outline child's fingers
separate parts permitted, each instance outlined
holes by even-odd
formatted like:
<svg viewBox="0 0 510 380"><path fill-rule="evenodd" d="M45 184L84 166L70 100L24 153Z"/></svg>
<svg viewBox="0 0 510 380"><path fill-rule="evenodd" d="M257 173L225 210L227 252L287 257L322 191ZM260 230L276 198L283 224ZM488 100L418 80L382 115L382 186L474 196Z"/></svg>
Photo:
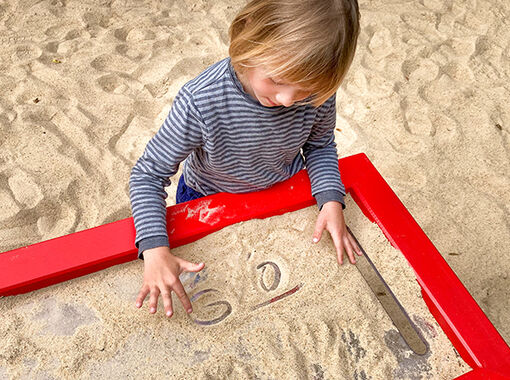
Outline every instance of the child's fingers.
<svg viewBox="0 0 510 380"><path fill-rule="evenodd" d="M334 245L337 253L337 260L340 266L341 265L343 264L343 248L341 240L336 234L332 234L331 236L333 240Z"/></svg>
<svg viewBox="0 0 510 380"><path fill-rule="evenodd" d="M161 294L163 301L166 316L170 318L173 314L173 311L171 294L171 290L169 289L165 289Z"/></svg>
<svg viewBox="0 0 510 380"><path fill-rule="evenodd" d="M354 251L352 247L351 246L350 242L347 242L345 245L345 249L350 260L351 264L355 264L356 262L354 255Z"/></svg>
<svg viewBox="0 0 510 380"><path fill-rule="evenodd" d="M318 218L316 223L315 228L313 235L313 242L316 243L320 241L321 237L325 227L325 221L320 218Z"/></svg>
<svg viewBox="0 0 510 380"><path fill-rule="evenodd" d="M180 281L177 280L172 286L172 289L176 294L179 298L184 308L187 312L187 313L191 313L192 312L192 308L191 303Z"/></svg>
<svg viewBox="0 0 510 380"><path fill-rule="evenodd" d="M144 285L141 289L136 299L136 304L135 302L136 307L140 308L142 305L146 297L149 292L149 288L148 287Z"/></svg>
<svg viewBox="0 0 510 380"><path fill-rule="evenodd" d="M363 253L362 252L360 248L356 242L353 236L349 233L348 234L348 238L351 244L351 245L358 256L362 256Z"/></svg>
<svg viewBox="0 0 510 380"><path fill-rule="evenodd" d="M339 264L339 265L343 265L343 253L341 248L337 248L337 260Z"/></svg>
<svg viewBox="0 0 510 380"><path fill-rule="evenodd" d="M154 314L157 310L157 302L160 291L158 287L151 288L149 305L150 309L150 313Z"/></svg>

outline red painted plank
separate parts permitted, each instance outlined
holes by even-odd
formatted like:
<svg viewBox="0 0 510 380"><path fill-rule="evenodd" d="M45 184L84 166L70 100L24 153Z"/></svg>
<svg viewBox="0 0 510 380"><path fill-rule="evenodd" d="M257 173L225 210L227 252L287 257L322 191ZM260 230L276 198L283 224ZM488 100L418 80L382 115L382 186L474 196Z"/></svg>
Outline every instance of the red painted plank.
<svg viewBox="0 0 510 380"><path fill-rule="evenodd" d="M343 180L347 190L369 218L377 223L393 246L402 252L414 270L429 308L465 361L473 367L481 367L495 376L510 376L510 349L430 241L394 193L363 153L338 160ZM125 262L136 259L136 249L133 244L135 233L132 217L123 220L10 251L0 254L0 295L13 295L33 290ZM246 194L218 194L167 208L167 223L171 246L177 246L191 242L231 224L254 218L263 218L299 209L314 204L310 191L310 184L306 172L302 171L292 178L265 191ZM480 372L473 371L473 377Z"/></svg>
<svg viewBox="0 0 510 380"><path fill-rule="evenodd" d="M497 373L492 372L488 370L478 368L456 378L456 380L507 380L510 378L507 376L501 375Z"/></svg>
<svg viewBox="0 0 510 380"><path fill-rule="evenodd" d="M135 233L133 217L122 220L6 252L0 254L0 296L13 295L30 291L93 272L137 258L137 250L134 245ZM189 243L231 224L255 218L263 218L301 209L314 203L310 190L310 184L306 171L301 171L296 176L265 191L245 194L217 194L167 208L167 226L171 246L174 247Z"/></svg>

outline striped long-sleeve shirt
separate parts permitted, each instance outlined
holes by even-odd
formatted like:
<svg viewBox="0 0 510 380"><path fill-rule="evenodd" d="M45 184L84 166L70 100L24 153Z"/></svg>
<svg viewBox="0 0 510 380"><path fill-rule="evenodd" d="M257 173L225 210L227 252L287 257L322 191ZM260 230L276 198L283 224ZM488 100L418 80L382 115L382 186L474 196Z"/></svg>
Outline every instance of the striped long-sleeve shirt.
<svg viewBox="0 0 510 380"><path fill-rule="evenodd" d="M311 182L312 193L320 207L328 201L335 200L344 204L345 189L341 181L334 138L335 118L335 94L320 106L302 105L266 107L245 92L232 66L229 57L211 66L181 88L175 98L168 116L159 130L148 143L143 154L133 167L130 178L130 198L136 233L135 243L141 259L144 250L160 246L169 246L166 224L166 187L170 185L170 179L177 171L180 163L184 161L183 173L185 182L188 186L205 195L221 192L241 193L261 190L291 177L306 166Z"/></svg>

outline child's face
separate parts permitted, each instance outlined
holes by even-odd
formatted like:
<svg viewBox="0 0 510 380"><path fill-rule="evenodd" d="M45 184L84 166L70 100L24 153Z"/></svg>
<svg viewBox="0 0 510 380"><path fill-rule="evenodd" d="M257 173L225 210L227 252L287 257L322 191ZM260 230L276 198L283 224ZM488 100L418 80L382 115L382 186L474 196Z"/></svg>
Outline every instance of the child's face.
<svg viewBox="0 0 510 380"><path fill-rule="evenodd" d="M296 102L300 101L310 96L312 92L295 85L286 83L278 78L270 77L265 69L260 67L247 68L243 74L238 76L244 88L250 95L256 99L263 105L269 107L281 106L290 107Z"/></svg>

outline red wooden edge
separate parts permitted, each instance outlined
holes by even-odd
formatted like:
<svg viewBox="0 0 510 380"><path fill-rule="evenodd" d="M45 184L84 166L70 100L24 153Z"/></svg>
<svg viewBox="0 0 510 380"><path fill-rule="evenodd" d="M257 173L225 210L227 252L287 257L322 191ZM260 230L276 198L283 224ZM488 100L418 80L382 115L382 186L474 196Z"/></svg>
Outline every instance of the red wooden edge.
<svg viewBox="0 0 510 380"><path fill-rule="evenodd" d="M369 160L365 154L359 154L338 160L345 187L369 219L376 222L393 246L402 252L415 272L425 300L431 312L464 360L473 368L482 368L483 372L476 370L462 376L458 379L488 379L484 374L489 374L495 379L510 378L510 349L437 250ZM135 231L132 217L122 220L6 252L0 254L0 296L20 294L136 259L138 250L134 247ZM314 204L307 172L303 170L290 179L263 191L245 194L233 194L221 193L167 208L167 227L172 247L189 243L229 225L254 218L263 218L297 210Z"/></svg>
<svg viewBox="0 0 510 380"><path fill-rule="evenodd" d="M471 371L467 373L456 378L456 380L481 380L479 379L488 380L505 380L509 378L506 376L501 375L482 368L478 368L476 369Z"/></svg>

